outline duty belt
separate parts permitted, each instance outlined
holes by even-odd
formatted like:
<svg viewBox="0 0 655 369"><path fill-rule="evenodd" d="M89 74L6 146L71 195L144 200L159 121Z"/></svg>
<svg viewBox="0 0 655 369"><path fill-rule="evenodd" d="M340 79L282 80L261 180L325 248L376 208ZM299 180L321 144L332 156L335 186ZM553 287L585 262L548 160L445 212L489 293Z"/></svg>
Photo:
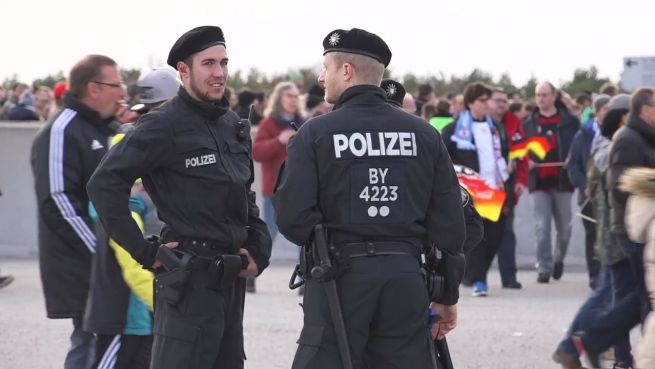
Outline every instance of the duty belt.
<svg viewBox="0 0 655 369"><path fill-rule="evenodd" d="M215 240L209 240L189 238L181 238L179 241L182 250L186 251L200 258L208 258L212 259L216 256L224 254L235 254L239 251Z"/></svg>
<svg viewBox="0 0 655 369"><path fill-rule="evenodd" d="M371 257L387 255L409 255L420 259L421 252L418 246L406 242L398 241L371 241L367 242L347 243L331 247L330 249L338 258L340 253L349 258L364 257Z"/></svg>

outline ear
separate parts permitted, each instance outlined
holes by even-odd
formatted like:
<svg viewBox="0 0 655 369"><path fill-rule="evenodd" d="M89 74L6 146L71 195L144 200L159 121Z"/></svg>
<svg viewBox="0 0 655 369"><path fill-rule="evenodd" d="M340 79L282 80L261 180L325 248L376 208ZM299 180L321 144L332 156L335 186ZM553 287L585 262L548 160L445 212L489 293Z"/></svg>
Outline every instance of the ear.
<svg viewBox="0 0 655 369"><path fill-rule="evenodd" d="M180 75L181 79L188 76L189 72L189 67L182 61L178 61L177 64L177 69Z"/></svg>
<svg viewBox="0 0 655 369"><path fill-rule="evenodd" d="M353 65L349 63L344 63L342 67L343 79L346 83L350 81L354 78L355 72Z"/></svg>
<svg viewBox="0 0 655 369"><path fill-rule="evenodd" d="M86 96L93 98L98 95L99 86L95 83L89 82L86 86Z"/></svg>

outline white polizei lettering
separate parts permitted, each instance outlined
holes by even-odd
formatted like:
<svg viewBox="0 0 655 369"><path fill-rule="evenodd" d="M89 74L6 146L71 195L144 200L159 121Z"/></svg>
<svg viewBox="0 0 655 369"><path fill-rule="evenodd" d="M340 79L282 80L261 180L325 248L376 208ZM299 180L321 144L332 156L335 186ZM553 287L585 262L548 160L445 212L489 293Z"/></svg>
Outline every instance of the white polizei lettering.
<svg viewBox="0 0 655 369"><path fill-rule="evenodd" d="M365 136L360 133L355 133L350 137L349 144L349 148L353 155L359 157L363 156L367 151L366 142ZM361 147L357 148L356 145L356 141L359 141Z"/></svg>
<svg viewBox="0 0 655 369"><path fill-rule="evenodd" d="M364 157L396 156L405 157L417 156L417 145L415 133L409 132L355 132L350 134L334 134L333 139L335 158ZM209 164L208 160L215 160L215 158L207 159L199 158L197 163L193 161L193 158L189 158L187 162L187 167ZM376 142L375 135L377 135L377 142Z"/></svg>
<svg viewBox="0 0 655 369"><path fill-rule="evenodd" d="M398 137L399 133L397 132L385 132L385 138L391 139L390 140L386 147L386 152L388 156L400 156L400 150L394 147L398 141Z"/></svg>
<svg viewBox="0 0 655 369"><path fill-rule="evenodd" d="M388 172L388 169L390 168L379 168L378 171L379 171L381 180L380 183L384 184L385 182L385 178Z"/></svg>
<svg viewBox="0 0 655 369"><path fill-rule="evenodd" d="M348 148L348 138L346 135L342 134L336 134L334 135L333 136L334 143L335 157L337 158L341 158L341 153Z"/></svg>
<svg viewBox="0 0 655 369"><path fill-rule="evenodd" d="M412 132L411 134L412 140L412 148L413 156L417 156L417 147L415 133Z"/></svg>
<svg viewBox="0 0 655 369"><path fill-rule="evenodd" d="M375 156L380 156L380 149L374 149L373 146L371 133L366 133L367 151L367 155L372 157Z"/></svg>
<svg viewBox="0 0 655 369"><path fill-rule="evenodd" d="M411 133L407 132L400 132L399 135L399 140L400 152L402 156L412 156L413 154L411 137Z"/></svg>
<svg viewBox="0 0 655 369"><path fill-rule="evenodd" d="M376 168L369 168L369 183L372 184L377 184L379 180L378 171Z"/></svg>
<svg viewBox="0 0 655 369"><path fill-rule="evenodd" d="M379 139L381 155L384 156L386 156L386 152L384 140L384 134L383 132L379 132L378 135Z"/></svg>
<svg viewBox="0 0 655 369"><path fill-rule="evenodd" d="M203 166L212 164L216 163L216 158L215 154L209 154L201 156L197 157L187 158L185 160L185 168Z"/></svg>

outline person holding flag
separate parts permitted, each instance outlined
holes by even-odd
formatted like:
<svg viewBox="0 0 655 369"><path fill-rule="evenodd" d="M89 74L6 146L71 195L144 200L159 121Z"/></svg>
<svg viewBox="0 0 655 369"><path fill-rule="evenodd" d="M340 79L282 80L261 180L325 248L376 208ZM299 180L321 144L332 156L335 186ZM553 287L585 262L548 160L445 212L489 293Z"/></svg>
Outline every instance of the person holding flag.
<svg viewBox="0 0 655 369"><path fill-rule="evenodd" d="M574 188L569 179L565 167L565 163L574 137L580 126L579 120L568 112L565 106L557 97L557 89L549 82L542 82L537 85L535 90L537 109L525 122L524 127L528 143L526 147L533 148L529 156L528 188L534 200L534 206L536 225L538 272L537 283L549 283L551 276L556 280L560 279L563 273L564 262L572 231L571 199ZM557 231L557 240L554 259L551 244L551 218L554 218Z"/></svg>
<svg viewBox="0 0 655 369"><path fill-rule="evenodd" d="M454 164L466 167L458 176L462 185L472 193L477 210L483 218L485 237L479 245L467 253L467 268L463 283L473 285L473 296L486 296L488 291L487 274L500 245L505 229L506 214L502 214L502 207L506 199L504 187L510 177L508 165L503 152L503 141L501 137L501 130L493 121L490 115L489 102L493 89L478 81L466 86L463 94L465 109L454 122L443 128L443 140ZM474 172L479 173L479 178Z"/></svg>

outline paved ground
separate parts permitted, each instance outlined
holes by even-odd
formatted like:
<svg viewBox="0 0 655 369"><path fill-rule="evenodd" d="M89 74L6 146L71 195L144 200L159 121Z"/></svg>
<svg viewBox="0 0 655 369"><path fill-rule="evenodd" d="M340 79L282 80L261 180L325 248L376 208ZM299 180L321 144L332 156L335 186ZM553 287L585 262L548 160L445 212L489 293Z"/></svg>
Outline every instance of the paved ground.
<svg viewBox="0 0 655 369"><path fill-rule="evenodd" d="M522 291L500 290L498 274L494 271L490 277L490 296L485 298L470 298L470 289L463 288L459 311L460 323L458 329L449 336L449 343L456 368L558 368L550 359L550 355L574 313L589 291L586 285L586 275L581 270L565 273L562 281L545 285L536 285L534 271L521 271L518 278L525 284ZM3 260L1 264L3 274L12 273L17 279L12 285L0 291L0 369L61 368L67 345L67 336L70 330L70 320L46 320L37 263L33 260ZM291 266L291 261L277 260L258 281L258 292L253 295L248 295L246 305L245 332L248 369L290 368L302 319L299 303L301 299L286 287Z"/></svg>

